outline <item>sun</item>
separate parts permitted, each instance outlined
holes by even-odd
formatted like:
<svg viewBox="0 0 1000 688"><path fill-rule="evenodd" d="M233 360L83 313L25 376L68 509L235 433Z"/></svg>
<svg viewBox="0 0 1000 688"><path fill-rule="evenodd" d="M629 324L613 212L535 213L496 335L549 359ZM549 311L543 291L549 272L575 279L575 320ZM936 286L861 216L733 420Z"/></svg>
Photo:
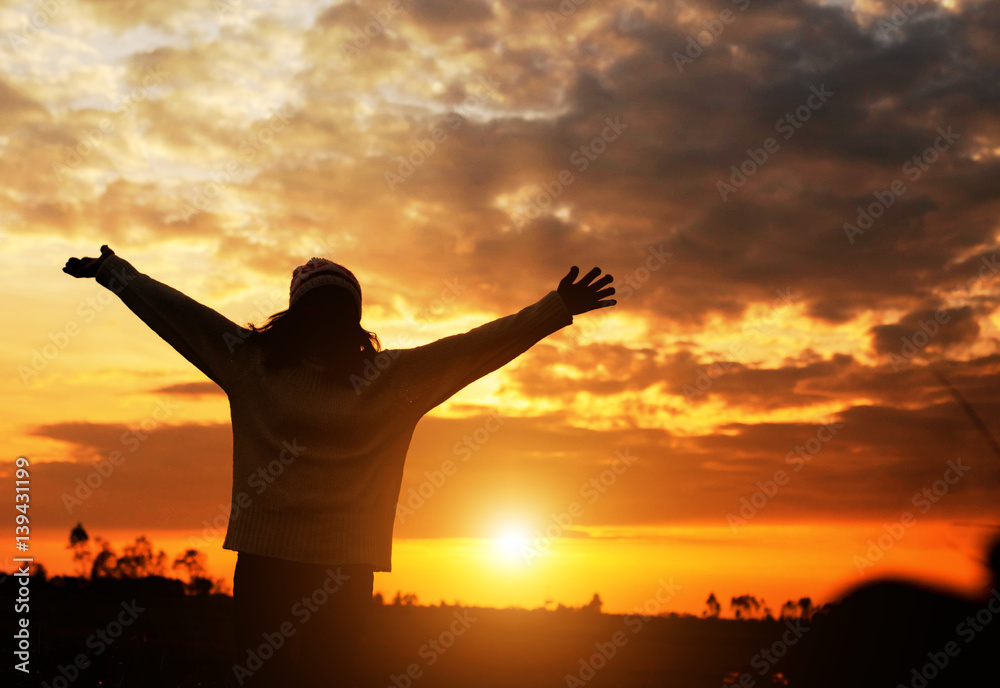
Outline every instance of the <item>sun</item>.
<svg viewBox="0 0 1000 688"><path fill-rule="evenodd" d="M527 531L524 527L514 524L509 524L500 529L498 536L494 540L494 546L496 554L503 560L510 562L522 561L522 557L523 549L527 546L529 541Z"/></svg>

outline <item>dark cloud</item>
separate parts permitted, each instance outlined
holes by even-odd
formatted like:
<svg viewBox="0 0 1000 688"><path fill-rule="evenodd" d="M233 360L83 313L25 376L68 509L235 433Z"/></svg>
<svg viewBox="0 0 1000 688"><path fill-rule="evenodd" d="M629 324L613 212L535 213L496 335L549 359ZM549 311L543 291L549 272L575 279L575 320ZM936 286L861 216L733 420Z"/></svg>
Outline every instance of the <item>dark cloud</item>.
<svg viewBox="0 0 1000 688"><path fill-rule="evenodd" d="M179 383L151 390L152 394L191 395L195 396L202 395L222 395L226 393L214 382L206 381L202 382Z"/></svg>
<svg viewBox="0 0 1000 688"><path fill-rule="evenodd" d="M227 506L231 499L232 431L228 424L189 424L169 425L149 419L134 425L79 422L49 424L36 427L30 434L65 442L67 461L34 463L32 472L33 486L42 497L32 502L33 523L41 527L61 527L80 521L101 528L128 528L140 523L144 528L189 529L195 534L203 520L215 518L221 504ZM12 462L2 467L9 472Z"/></svg>
<svg viewBox="0 0 1000 688"><path fill-rule="evenodd" d="M46 115L44 107L39 103L23 94L13 87L3 81L0 81L0 112L3 113L5 120L9 121L8 118L17 117L23 114L32 114L36 117Z"/></svg>
<svg viewBox="0 0 1000 688"><path fill-rule="evenodd" d="M473 22L485 22L493 15L490 5L480 0L409 0L410 7L413 14L417 19L428 24L439 25L450 25Z"/></svg>
<svg viewBox="0 0 1000 688"><path fill-rule="evenodd" d="M969 305L958 308L927 309L908 313L896 324L874 326L871 330L872 344L877 353L882 354L894 353L908 358L917 354L939 352L953 345L970 343L976 340L980 333L980 327L973 310ZM901 352L905 350L915 350L909 356Z"/></svg>

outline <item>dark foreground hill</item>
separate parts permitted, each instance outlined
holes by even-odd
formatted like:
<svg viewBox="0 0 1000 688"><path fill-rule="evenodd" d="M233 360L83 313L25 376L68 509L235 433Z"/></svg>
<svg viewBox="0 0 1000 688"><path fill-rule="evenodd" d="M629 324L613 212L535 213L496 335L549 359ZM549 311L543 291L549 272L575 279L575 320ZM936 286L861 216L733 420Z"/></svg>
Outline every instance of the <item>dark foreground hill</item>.
<svg viewBox="0 0 1000 688"><path fill-rule="evenodd" d="M368 686L400 688L484 688L586 686L594 688L618 686L720 687L725 677L747 672L757 685L773 685L767 676L781 670L779 658L772 662L762 656L794 628L800 637L809 627L801 622L700 619L692 617L649 617L600 614L591 610L519 610L450 606L376 605L359 657ZM129 581L104 581L81 590L32 581L30 620L30 676L12 673L20 685L82 688L86 686L235 686L233 664L248 662L236 657L231 624L232 598L226 595L184 596L180 582L153 577ZM5 612L0 632L9 639L17 630L15 618ZM16 596L10 577L0 585L5 603Z"/></svg>
<svg viewBox="0 0 1000 688"><path fill-rule="evenodd" d="M906 584L888 582L864 587L809 622L798 620L735 620L688 617L646 617L603 614L591 609L529 610L377 603L358 657L368 688L559 688L659 688L749 688L778 685L805 688L824 686L935 688L977 685L976 678L996 671L1000 654L1000 592L980 601L963 600ZM30 581L30 675L10 672L15 681L1 684L39 686L43 688L237 686L234 664L248 665L247 657L236 657L231 624L232 598L227 595L185 595L180 581L153 577L131 580L96 580L83 589ZM0 583L5 612L0 617L0 634L9 639L17 634L19 613L9 613L18 594L14 577ZM3 672L12 666L8 655Z"/></svg>

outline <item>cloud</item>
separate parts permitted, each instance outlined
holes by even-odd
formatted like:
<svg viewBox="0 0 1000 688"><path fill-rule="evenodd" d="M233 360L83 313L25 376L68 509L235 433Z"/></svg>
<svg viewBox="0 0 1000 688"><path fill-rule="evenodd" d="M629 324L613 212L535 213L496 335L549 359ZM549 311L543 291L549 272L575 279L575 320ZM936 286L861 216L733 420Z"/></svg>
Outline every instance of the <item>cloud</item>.
<svg viewBox="0 0 1000 688"><path fill-rule="evenodd" d="M155 394L188 395L192 395L196 396L208 394L213 395L226 394L217 384L209 381L205 382L201 382L179 383L151 390L150 393Z"/></svg>
<svg viewBox="0 0 1000 688"><path fill-rule="evenodd" d="M38 463L33 464L33 485L44 487L46 498L33 503L33 523L40 527L60 527L80 521L101 528L128 528L140 522L145 528L196 529L203 519L214 519L220 505L230 502L232 449L232 432L228 424L140 424L134 427L119 424L68 422L39 425L29 434L65 442L66 456L73 460ZM14 462L7 462L2 470L9 473Z"/></svg>
<svg viewBox="0 0 1000 688"><path fill-rule="evenodd" d="M480 0L410 0L413 14L421 21L430 24L442 24L447 25L476 22L483 22L491 18L493 14L490 5Z"/></svg>
<svg viewBox="0 0 1000 688"><path fill-rule="evenodd" d="M8 123L12 122L9 118L14 118L15 123L21 115L32 115L36 117L43 117L47 114L42 106L37 102L19 92L8 84L0 81L0 109Z"/></svg>
<svg viewBox="0 0 1000 688"><path fill-rule="evenodd" d="M876 326L871 329L873 347L880 354L894 353L898 354L909 340L911 348L916 343L919 352L938 352L953 345L970 343L976 340L980 333L980 327L972 307L964 306L960 308L935 310L927 309L907 313L897 324Z"/></svg>

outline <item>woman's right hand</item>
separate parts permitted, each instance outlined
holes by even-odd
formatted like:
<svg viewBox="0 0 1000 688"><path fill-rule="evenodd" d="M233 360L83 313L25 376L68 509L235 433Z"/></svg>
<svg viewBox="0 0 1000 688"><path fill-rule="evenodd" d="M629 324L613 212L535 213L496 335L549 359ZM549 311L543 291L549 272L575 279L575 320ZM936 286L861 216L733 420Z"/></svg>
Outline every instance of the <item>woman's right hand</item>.
<svg viewBox="0 0 1000 688"><path fill-rule="evenodd" d="M114 251L106 245L101 245L101 256L97 258L83 257L85 258L69 258L64 267L63 271L72 276L79 278L95 277L99 268L109 255L114 255Z"/></svg>
<svg viewBox="0 0 1000 688"><path fill-rule="evenodd" d="M573 266L565 277L560 281L557 291L563 299L568 311L573 315L581 314L598 308L609 307L617 304L617 300L605 298L616 293L613 287L601 289L614 280L609 273L594 281L601 272L600 267L595 267L578 282L573 283L579 273L579 267Z"/></svg>

